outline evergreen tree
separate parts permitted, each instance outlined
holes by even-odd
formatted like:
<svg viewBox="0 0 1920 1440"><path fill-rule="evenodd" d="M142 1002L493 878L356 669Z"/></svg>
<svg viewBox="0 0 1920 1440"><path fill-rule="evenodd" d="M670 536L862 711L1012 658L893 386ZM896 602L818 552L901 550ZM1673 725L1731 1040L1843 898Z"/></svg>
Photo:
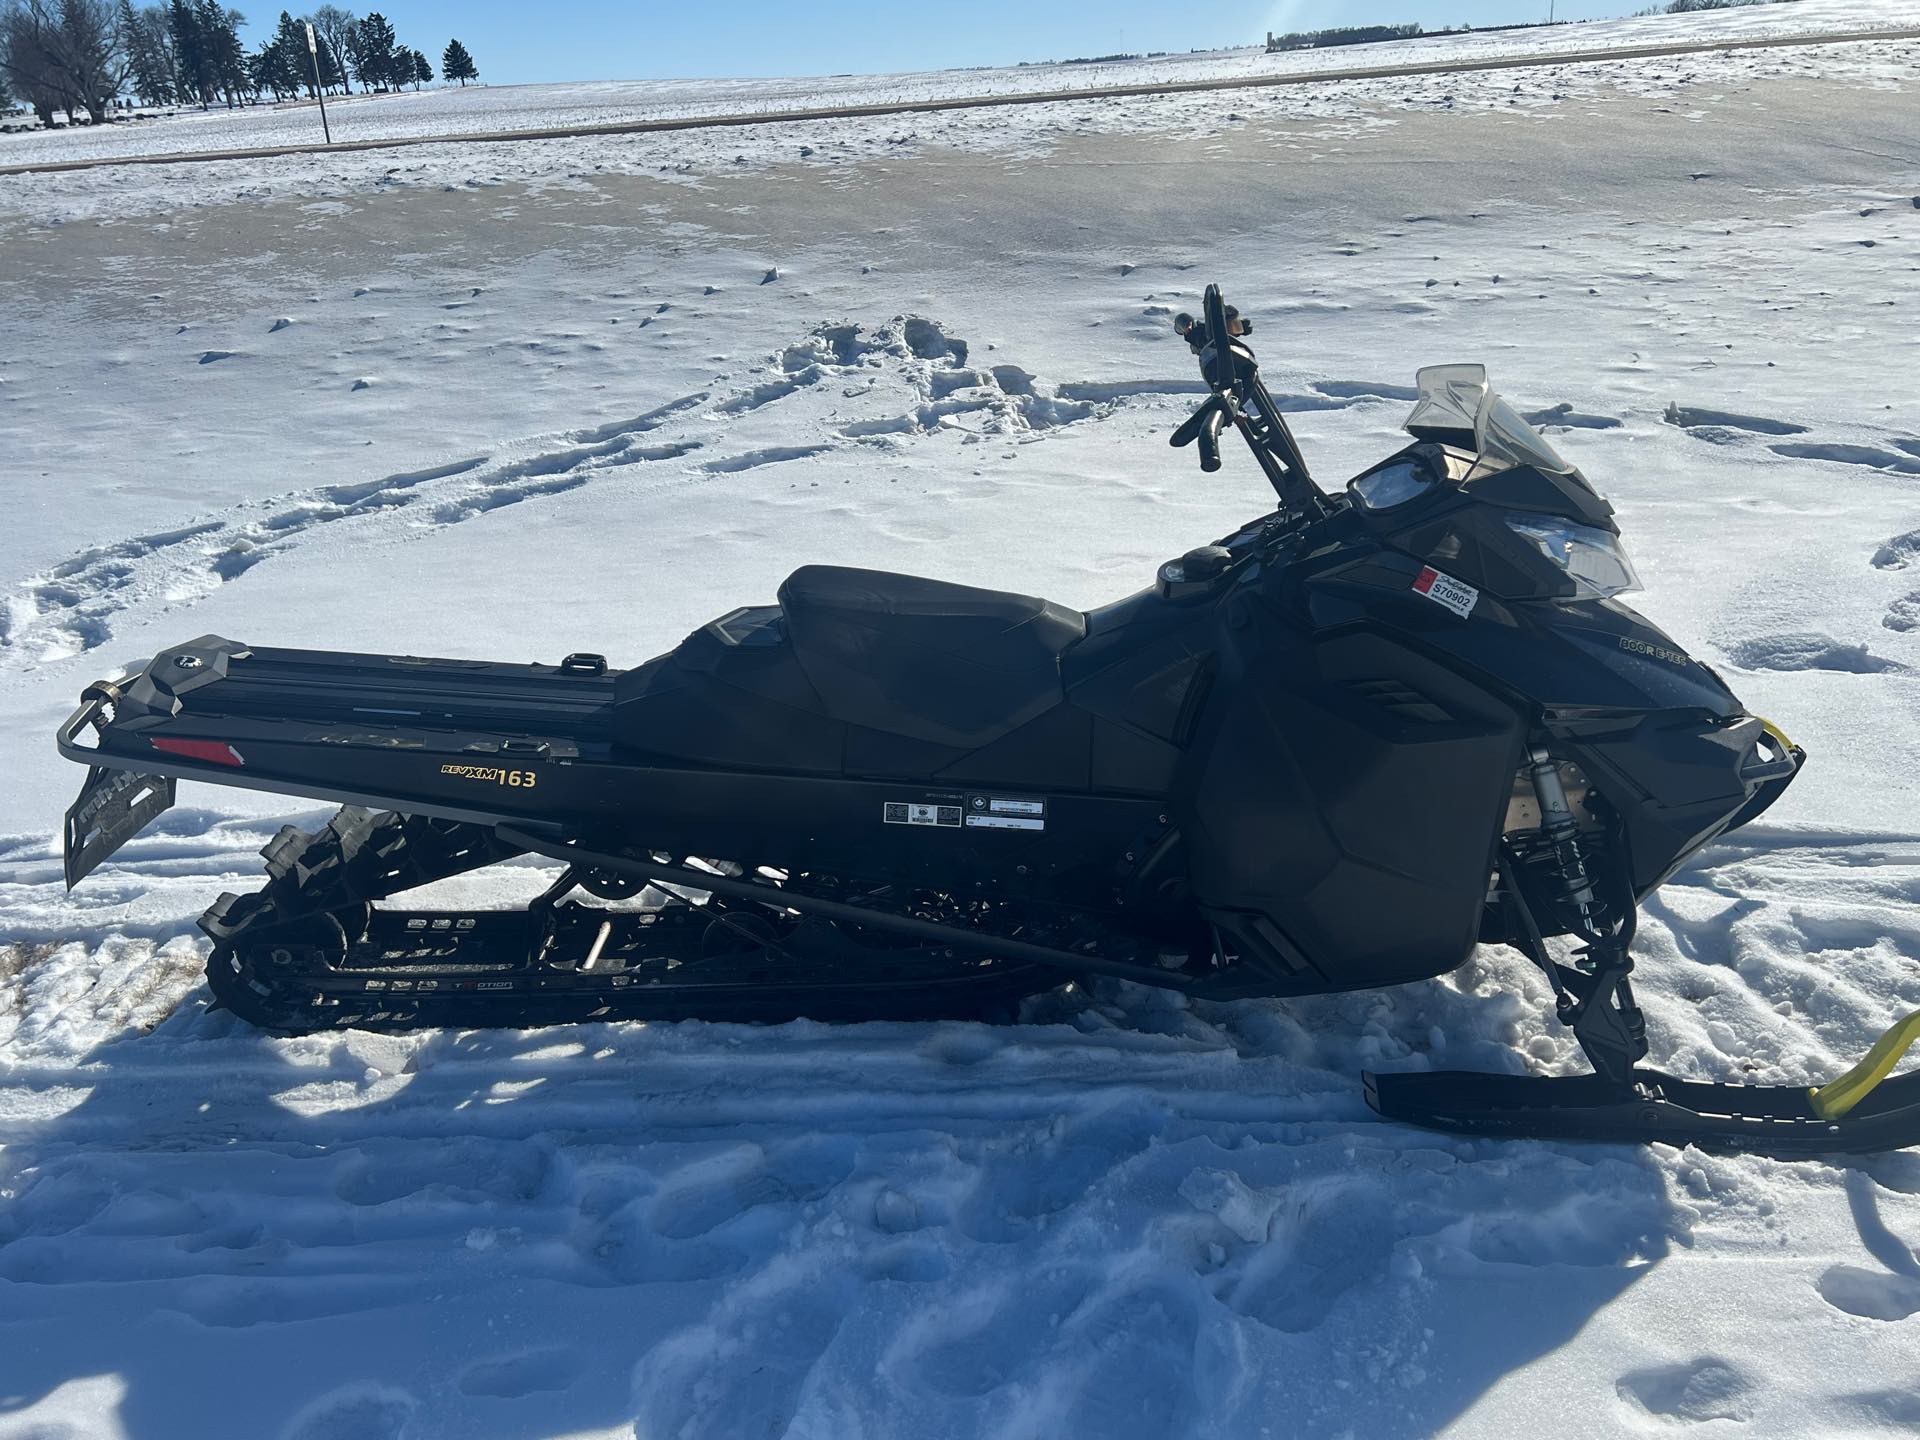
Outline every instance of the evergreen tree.
<svg viewBox="0 0 1920 1440"><path fill-rule="evenodd" d="M214 70L207 43L202 33L199 14L189 0L169 0L167 14L180 98L198 101L204 109L210 104L214 93Z"/></svg>
<svg viewBox="0 0 1920 1440"><path fill-rule="evenodd" d="M431 83L435 77L432 67L426 56L417 49L408 50L407 54L416 90L424 83Z"/></svg>
<svg viewBox="0 0 1920 1440"><path fill-rule="evenodd" d="M135 53L137 21L129 0L118 0L115 10L115 23L127 58L128 76L137 99L144 101L152 100L152 91L143 85Z"/></svg>
<svg viewBox="0 0 1920 1440"><path fill-rule="evenodd" d="M355 69L364 87L392 88L397 85L397 67L395 63L396 37L391 23L380 12L372 12L357 24L356 33Z"/></svg>
<svg viewBox="0 0 1920 1440"><path fill-rule="evenodd" d="M174 59L169 42L169 18L166 10L154 5L135 13L130 0L119 0L117 18L128 67L128 77L136 96L144 103L155 105L170 104L178 98Z"/></svg>
<svg viewBox="0 0 1920 1440"><path fill-rule="evenodd" d="M249 84L255 92L273 90L276 100L284 97L284 85L282 79L282 62L277 47L269 42L262 44L261 48L247 58L247 72Z"/></svg>
<svg viewBox="0 0 1920 1440"><path fill-rule="evenodd" d="M313 80L313 65L307 42L305 26L283 10L280 15L274 38L269 44L280 56L274 68L276 78L283 82L287 93L307 92L310 98L317 98Z"/></svg>
<svg viewBox="0 0 1920 1440"><path fill-rule="evenodd" d="M195 0L195 18L204 50L211 92L224 96L230 108L244 102L249 95L257 95L244 46L238 33L245 21L241 11L224 9L216 0Z"/></svg>
<svg viewBox="0 0 1920 1440"><path fill-rule="evenodd" d="M344 71L332 44L327 37L319 34L316 28L317 59L323 88L345 90L347 86Z"/></svg>
<svg viewBox="0 0 1920 1440"><path fill-rule="evenodd" d="M470 54L460 40L451 39L444 52L441 65L442 77L448 80L458 80L463 89L468 80L478 79L478 71Z"/></svg>

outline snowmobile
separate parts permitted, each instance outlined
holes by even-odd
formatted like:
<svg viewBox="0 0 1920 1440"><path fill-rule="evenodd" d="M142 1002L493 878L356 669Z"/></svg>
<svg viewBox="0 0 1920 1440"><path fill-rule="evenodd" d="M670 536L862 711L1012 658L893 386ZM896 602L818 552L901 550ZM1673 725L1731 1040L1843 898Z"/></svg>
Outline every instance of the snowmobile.
<svg viewBox="0 0 1920 1440"><path fill-rule="evenodd" d="M1920 1142L1920 1073L1887 1078L1920 1021L1896 1027L1854 1071L1817 1090L1691 1082L1645 1067L1647 1031L1630 982L1636 905L1703 845L1760 816L1790 786L1806 757L1704 665L1616 598L1638 585L1607 501L1468 364L1422 369L1405 447L1330 494L1318 486L1254 360L1250 323L1209 286L1202 315L1177 317L1210 393L1170 440L1217 472L1228 427L1248 445L1278 504L1231 535L1164 563L1146 589L1087 613L1031 596L818 564L791 573L772 604L733 609L637 669L615 670L597 653L529 665L271 648L206 636L166 649L138 672L88 686L57 744L90 772L65 822L66 880L75 885L172 804L182 778L336 802L345 807L318 831L282 830L265 849L265 887L219 898L202 918L216 1002L267 1029L513 1025L613 1019L838 1020L992 1015L1060 984L1110 976L1215 1002L1399 985L1446 974L1482 943L1513 946L1541 969L1593 1072L1567 1077L1428 1071L1365 1075L1366 1097L1382 1116L1455 1131L1679 1143L1792 1156L1878 1150ZM559 863L559 878L522 910L402 909L380 901L521 856Z"/></svg>

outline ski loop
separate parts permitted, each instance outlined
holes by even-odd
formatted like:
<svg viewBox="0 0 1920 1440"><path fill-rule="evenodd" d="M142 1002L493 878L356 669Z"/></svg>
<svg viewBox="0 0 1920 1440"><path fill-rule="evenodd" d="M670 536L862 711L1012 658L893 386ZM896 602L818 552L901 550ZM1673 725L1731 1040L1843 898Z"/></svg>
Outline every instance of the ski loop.
<svg viewBox="0 0 1920 1440"><path fill-rule="evenodd" d="M1914 1011L1888 1028L1860 1062L1842 1075L1810 1092L1812 1109L1823 1118L1837 1119L1848 1114L1889 1077L1894 1067L1911 1047L1920 1041L1920 1011Z"/></svg>

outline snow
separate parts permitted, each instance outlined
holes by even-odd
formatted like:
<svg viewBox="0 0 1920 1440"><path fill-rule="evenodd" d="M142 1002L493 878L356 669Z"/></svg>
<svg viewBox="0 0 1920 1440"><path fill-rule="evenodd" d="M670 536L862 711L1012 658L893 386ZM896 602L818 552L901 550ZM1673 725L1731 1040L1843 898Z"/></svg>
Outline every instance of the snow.
<svg viewBox="0 0 1920 1440"><path fill-rule="evenodd" d="M194 205L295 195L317 200L405 186L485 186L520 180L562 185L610 172L670 175L694 185L717 172L800 162L821 171L858 159L931 150L1031 152L1068 133L1159 133L1229 122L1318 121L1327 136L1384 123L1395 112L1440 108L1529 109L1604 92L1667 93L1677 84L1797 75L1849 76L1855 84L1888 84L1910 68L1912 44L1869 39L1835 48L1715 52L1503 71L1448 73L1182 95L1103 98L1071 103L700 130L353 152L186 166L144 165L86 175L55 173L5 177L11 208L43 220L124 217ZM769 80L616 81L555 85L456 88L345 98L329 106L334 135L343 141L574 128L671 118L1214 79L1231 79L1672 44L1890 30L1920 27L1920 0L1799 0L1784 4L1274 54L1250 48L1111 63ZM313 106L293 104L232 111L185 111L153 122L0 136L0 165L311 143L319 117Z"/></svg>
<svg viewBox="0 0 1920 1440"><path fill-rule="evenodd" d="M1686 1151L1458 1140L1378 1123L1359 1098L1363 1067L1567 1071L1577 1060L1539 975L1507 951L1394 992L1215 1006L1106 983L1042 996L1015 1025L649 1026L270 1039L207 1009L195 916L218 891L251 886L273 829L325 812L203 786L71 897L58 882L57 818L82 777L49 743L82 686L185 636L530 660L587 648L634 663L813 560L876 565L1096 604L1140 587L1160 560L1229 531L1266 504L1250 463L1205 477L1164 438L1194 402L1194 368L1168 321L1217 278L1240 307L1321 479L1336 482L1394 446L1416 364L1471 358L1612 496L1647 591L1635 602L1811 751L1812 766L1774 813L1688 864L1648 907L1636 949L1657 1064L1686 1075L1804 1085L1835 1074L1920 998L1920 799L1904 741L1920 718L1920 477L1910 375L1920 216L1913 45L1892 43L1381 85L1258 110L1251 95L969 114L961 131L854 121L768 132L684 142L695 174L659 176L657 154L599 171L561 141L411 153L8 179L0 190L0 437L10 509L0 540L0 736L0 1437L1394 1435L1909 1434L1920 1424L1920 1157L1793 1165ZM549 873L524 864L449 886L461 903L513 904ZM1812 2L1737 17L1797 24Z"/></svg>
<svg viewBox="0 0 1920 1440"><path fill-rule="evenodd" d="M348 95L328 102L332 132L339 141L614 124L645 120L902 102L1358 69L1389 65L1479 61L1565 52L1899 29L1920 24L1920 0L1881 0L1869 8L1846 0L1798 0L1794 3L1504 31L1427 36L1408 41L1269 54L1259 47L1093 63L1052 63L873 76L847 75L784 78L614 81L540 85L447 87L387 95ZM100 128L70 127L0 141L0 164L310 143L318 126L317 106L302 101L233 111L182 110L157 121Z"/></svg>

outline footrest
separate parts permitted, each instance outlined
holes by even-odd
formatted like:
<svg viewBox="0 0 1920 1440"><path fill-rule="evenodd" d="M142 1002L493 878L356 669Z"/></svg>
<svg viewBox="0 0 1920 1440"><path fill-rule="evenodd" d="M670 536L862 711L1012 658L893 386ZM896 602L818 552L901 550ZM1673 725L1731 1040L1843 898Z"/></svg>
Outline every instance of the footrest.
<svg viewBox="0 0 1920 1440"><path fill-rule="evenodd" d="M1920 1145L1920 1072L1887 1079L1843 1117L1826 1118L1815 1112L1810 1089L1787 1086L1752 1086L1680 1080L1657 1071L1639 1069L1631 1086L1618 1089L1597 1076L1537 1077L1460 1072L1420 1072L1364 1075L1367 1103L1383 1117L1432 1128L1465 1133L1621 1143L1661 1143L1792 1158L1879 1152Z"/></svg>

